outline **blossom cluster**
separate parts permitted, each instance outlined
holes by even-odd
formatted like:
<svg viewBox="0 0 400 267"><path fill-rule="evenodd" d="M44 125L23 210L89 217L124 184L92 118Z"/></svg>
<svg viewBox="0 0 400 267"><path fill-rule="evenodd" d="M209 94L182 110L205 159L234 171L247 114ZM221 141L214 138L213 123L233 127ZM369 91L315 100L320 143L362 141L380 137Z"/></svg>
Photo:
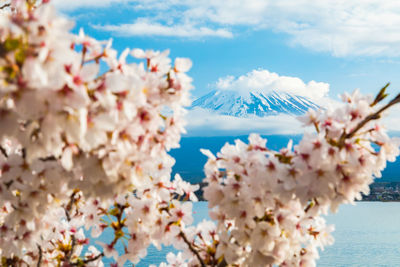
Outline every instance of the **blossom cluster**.
<svg viewBox="0 0 400 267"><path fill-rule="evenodd" d="M266 148L266 140L257 135L250 135L248 144L238 141L233 145L226 144L216 158L210 151L202 150L209 158L205 168L204 196L210 205L210 217L216 222L204 221L193 227L192 202L197 200L194 192L200 187L183 181L178 174L171 182L171 170L174 160L167 151L178 146L180 137L184 130L184 107L190 104L191 79L185 74L191 67L191 60L178 57L172 64L167 52L126 48L119 56L111 41L99 41L88 36L81 30L77 35L70 33L73 23L57 15L48 0L36 4L34 0L10 0L10 9L0 11L0 250L1 266L104 266L104 259L109 258L116 266L123 266L126 262L137 263L146 256L148 246L172 246L181 252L167 254L167 261L159 266L314 266L319 249L333 242L331 226L327 226L322 215L344 203L350 203L367 193L373 176L379 176L387 161L393 161L399 153L398 142L388 136L378 120L385 110L400 101L400 95L389 103L377 109L385 95L384 88L375 99L356 93L342 96L345 104L337 110L310 111L301 121L315 128L317 134L306 134L301 142L293 148L291 144L277 152ZM106 231L112 232L110 239L95 240Z"/></svg>
<svg viewBox="0 0 400 267"><path fill-rule="evenodd" d="M361 199L362 194L368 194L374 176L379 178L388 161L394 161L399 154L399 140L388 136L383 126L376 121L384 110L400 101L400 95L377 111L376 106L384 97L384 88L375 99L369 96L363 96L357 90L351 95L345 93L342 97L345 103L337 109L310 111L300 119L305 125L315 127L316 134L306 133L298 145L292 147L292 143L279 151L271 151L265 146L268 141L254 134L249 137L249 145L237 140L234 145L226 144L215 157L209 150L202 150L209 159L205 167L207 186L204 190L204 197L208 200L211 218L218 222L217 231L220 238L216 251L217 257L223 257L227 263L243 266L315 266L315 261L318 257L318 249L333 242L332 232L334 226L327 226L323 217L329 211L336 212L340 204L353 202Z"/></svg>
<svg viewBox="0 0 400 267"><path fill-rule="evenodd" d="M183 127L184 106L190 103L188 92L192 87L190 78L185 74L191 67L190 60L178 57L172 65L167 51L163 52L125 49L119 57L109 41L102 42L86 36L82 30L78 35L70 34L73 23L57 15L53 7L45 1L37 6L34 1L12 0L10 12L0 14L0 187L0 245L0 255L4 265L101 266L101 257L112 257L116 260L137 262L145 253L150 243L156 245L173 243L177 246L184 241L172 243L173 237L178 239L186 224L191 223L191 203L179 202L179 198L196 199L193 191L197 188L178 178L170 182L171 167L175 160L166 153L171 149L178 146ZM104 251L97 251L96 247L83 248L90 245L83 228L91 231L92 237L97 237L107 228L114 230L114 238L108 243L101 244ZM118 244L126 246L124 257L120 257L115 248Z"/></svg>

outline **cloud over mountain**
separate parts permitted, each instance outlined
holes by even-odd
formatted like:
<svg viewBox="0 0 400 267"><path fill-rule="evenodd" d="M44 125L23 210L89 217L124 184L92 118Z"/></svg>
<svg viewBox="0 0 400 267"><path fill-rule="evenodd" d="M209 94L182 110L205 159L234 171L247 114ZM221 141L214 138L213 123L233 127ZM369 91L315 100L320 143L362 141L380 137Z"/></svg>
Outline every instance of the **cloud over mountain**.
<svg viewBox="0 0 400 267"><path fill-rule="evenodd" d="M305 83L300 78L283 76L264 70L254 70L238 77L228 76L220 79L211 86L214 90L194 101L187 116L188 122L188 135L206 135L247 134L253 132L268 134L290 134L302 132L301 123L295 118L303 114L309 109L317 109L321 108L310 99L326 102L330 84L312 81Z"/></svg>
<svg viewBox="0 0 400 267"><path fill-rule="evenodd" d="M309 98L315 101L318 101L327 96L329 91L329 85L328 83L312 81L306 83L299 78L295 77L283 76L273 72L269 72L268 70L258 69L259 70L254 70L238 77L228 76L221 78L215 84L216 88L221 90L238 91L242 96L247 96L249 92L257 92L267 94L274 92L284 92L300 96Z"/></svg>
<svg viewBox="0 0 400 267"><path fill-rule="evenodd" d="M259 117L255 116L249 117L237 117L226 115L217 114L210 110L200 108L196 108L189 111L186 117L188 123L186 127L187 132L187 136L221 136L246 135L254 132L262 134L298 134L302 133L304 129L301 127L301 123L293 116L283 114L275 116Z"/></svg>

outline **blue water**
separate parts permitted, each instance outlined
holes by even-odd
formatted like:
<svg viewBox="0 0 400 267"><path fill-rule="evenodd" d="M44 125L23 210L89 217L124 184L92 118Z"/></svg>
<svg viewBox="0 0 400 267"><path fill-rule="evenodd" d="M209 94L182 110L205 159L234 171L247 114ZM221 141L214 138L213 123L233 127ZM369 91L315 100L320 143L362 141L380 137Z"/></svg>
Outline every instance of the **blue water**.
<svg viewBox="0 0 400 267"><path fill-rule="evenodd" d="M170 252L178 253L173 247L164 247L161 251L157 250L154 246L150 246L147 252L147 256L138 263L139 264L133 265L136 267L146 267L152 264L158 265L162 262L166 262L166 255ZM208 211L207 202L198 202L193 204L193 214L194 224L198 223L205 219L209 219L208 215ZM99 240L105 243L110 243L114 237L112 229L107 228L100 237ZM111 259L103 258L103 262L105 266L109 266L115 260ZM124 250L123 246L118 241L116 249L120 252L120 256ZM100 251L102 247L95 243L96 241L91 240L91 245L96 246ZM124 266L134 266L130 263L127 263ZM90 235L87 231L87 236L91 236Z"/></svg>
<svg viewBox="0 0 400 267"><path fill-rule="evenodd" d="M175 158L176 162L173 168L173 177L175 173L179 173L184 179L193 183L198 183L202 181L204 177L203 169L207 159L200 151L201 148L206 148L210 150L214 153L218 152L226 142L233 144L235 139L239 139L248 144L248 136L217 136L215 137L182 137L180 144L180 148L171 150L170 155ZM267 145L268 148L274 150L279 150L284 147L286 147L289 140L293 140L293 144L298 144L302 137L301 135L265 135L267 136L262 136L268 140ZM400 156L397 161L388 163L387 168L382 173L382 178L377 180L377 182L381 182L400 181L399 177L400 169ZM400 133L398 133L392 136L400 136Z"/></svg>
<svg viewBox="0 0 400 267"><path fill-rule="evenodd" d="M333 234L335 241L334 245L328 247L320 253L320 258L317 262L317 266L331 267L332 266L350 266L365 267L372 266L389 267L400 266L400 202L359 202L354 206L350 205L342 206L337 214L327 216L328 223L335 224L335 231ZM152 264L158 265L160 262L165 261L165 255L173 248L168 248L162 251L159 251L153 247L150 247L146 258L135 266L143 267ZM208 218L207 207L207 202L194 203L194 218L196 223ZM107 232L102 238L107 239ZM127 264L124 266L133 266Z"/></svg>
<svg viewBox="0 0 400 267"><path fill-rule="evenodd" d="M333 235L335 238L335 243L320 253L321 257L316 266L357 266L361 267L370 266L387 266L389 267L400 266L400 202L361 202L353 206L349 205L341 207L338 213L327 218L328 222L335 225L335 231Z"/></svg>

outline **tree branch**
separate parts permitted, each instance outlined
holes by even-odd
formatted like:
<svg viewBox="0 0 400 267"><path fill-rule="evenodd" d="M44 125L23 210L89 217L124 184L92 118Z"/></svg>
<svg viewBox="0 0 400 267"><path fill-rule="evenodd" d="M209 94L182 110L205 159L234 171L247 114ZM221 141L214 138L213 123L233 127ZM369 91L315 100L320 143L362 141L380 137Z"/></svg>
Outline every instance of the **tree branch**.
<svg viewBox="0 0 400 267"><path fill-rule="evenodd" d="M1 6L0 5L0 9L5 9L6 7L10 7L11 5L11 3L7 3L5 4Z"/></svg>
<svg viewBox="0 0 400 267"><path fill-rule="evenodd" d="M70 200L66 207L65 208L65 212L67 219L68 223L71 220L70 211L74 202L75 196L76 195L78 191L74 190L70 198ZM69 265L70 264L70 260L72 256L75 249L76 243L76 239L74 234L72 234L71 237L72 245L71 243L71 248L67 255L66 254L65 263L66 261Z"/></svg>
<svg viewBox="0 0 400 267"><path fill-rule="evenodd" d="M400 94L399 94L387 104L380 109L376 112L367 116L364 120L359 123L351 132L347 134L344 131L343 133L339 140L339 147L343 146L346 139L352 138L357 132L359 130L369 122L373 120L377 120L381 117L381 113L390 107L396 104L400 103Z"/></svg>
<svg viewBox="0 0 400 267"><path fill-rule="evenodd" d="M37 267L40 267L41 266L42 256L42 250L41 246L38 245L39 253L39 257L37 265Z"/></svg>
<svg viewBox="0 0 400 267"><path fill-rule="evenodd" d="M66 256L65 263L66 261L69 265L70 263L70 261L75 249L76 243L76 239L74 234L72 234L71 237L72 242L71 244L71 248L67 255Z"/></svg>
<svg viewBox="0 0 400 267"><path fill-rule="evenodd" d="M8 158L8 156L6 150L1 146L0 145L0 149L1 155L2 153L4 157Z"/></svg>
<svg viewBox="0 0 400 267"><path fill-rule="evenodd" d="M227 263L224 258L217 266L218 267L225 267L229 265Z"/></svg>
<svg viewBox="0 0 400 267"><path fill-rule="evenodd" d="M203 267L207 267L206 266L198 251L193 247L191 243L187 238L185 234L181 231L179 234L179 235L184 241L188 246L192 253L195 254L195 255L199 261L201 266Z"/></svg>
<svg viewBox="0 0 400 267"><path fill-rule="evenodd" d="M70 264L73 266L78 266L83 263L84 264L85 264L95 261L104 256L104 253L103 252L99 254L95 257L84 260L80 262L72 263Z"/></svg>
<svg viewBox="0 0 400 267"><path fill-rule="evenodd" d="M55 161L58 159L54 156L49 156L47 157L38 159L45 162L48 161Z"/></svg>

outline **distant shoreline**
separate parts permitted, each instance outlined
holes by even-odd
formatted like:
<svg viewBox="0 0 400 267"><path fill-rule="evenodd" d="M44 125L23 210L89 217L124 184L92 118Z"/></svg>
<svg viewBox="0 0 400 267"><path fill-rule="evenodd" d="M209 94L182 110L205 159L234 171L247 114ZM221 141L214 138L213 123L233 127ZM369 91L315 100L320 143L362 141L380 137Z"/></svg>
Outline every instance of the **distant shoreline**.
<svg viewBox="0 0 400 267"><path fill-rule="evenodd" d="M370 194L362 196L364 197L360 200L355 200L358 202L400 202L400 182L374 182L370 187ZM200 187L195 193L199 201L206 201L203 196L203 189L207 184L203 182L201 183L197 183Z"/></svg>

